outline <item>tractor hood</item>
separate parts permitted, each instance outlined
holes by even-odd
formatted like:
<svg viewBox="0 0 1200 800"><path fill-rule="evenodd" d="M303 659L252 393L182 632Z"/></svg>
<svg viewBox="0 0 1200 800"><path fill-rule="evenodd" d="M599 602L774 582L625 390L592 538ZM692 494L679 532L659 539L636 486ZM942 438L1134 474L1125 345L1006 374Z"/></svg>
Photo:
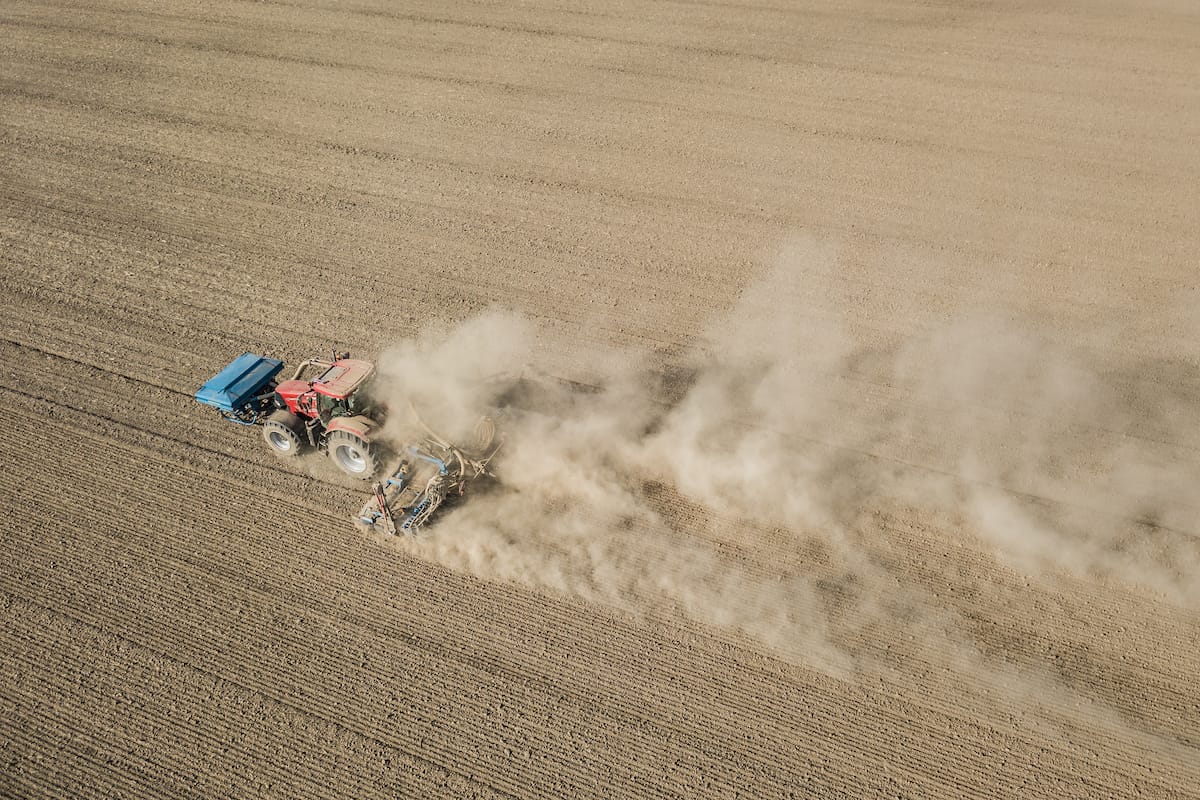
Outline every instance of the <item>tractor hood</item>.
<svg viewBox="0 0 1200 800"><path fill-rule="evenodd" d="M293 379L280 382L277 386L275 390L279 397L284 400L288 407L295 411L297 398L310 390L310 386L307 381Z"/></svg>

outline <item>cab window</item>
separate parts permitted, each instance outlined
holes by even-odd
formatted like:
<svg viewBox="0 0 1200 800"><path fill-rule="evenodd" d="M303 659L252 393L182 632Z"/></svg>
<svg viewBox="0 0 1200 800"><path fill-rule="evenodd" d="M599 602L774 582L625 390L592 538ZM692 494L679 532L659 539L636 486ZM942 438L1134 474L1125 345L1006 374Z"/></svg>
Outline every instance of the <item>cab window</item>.
<svg viewBox="0 0 1200 800"><path fill-rule="evenodd" d="M370 392L371 384L367 383L358 387L348 400L348 413L355 414L361 414L368 413L372 406L370 398Z"/></svg>
<svg viewBox="0 0 1200 800"><path fill-rule="evenodd" d="M319 395L318 405L319 415L322 420L327 420L335 417L347 415L346 401L328 397L323 395Z"/></svg>

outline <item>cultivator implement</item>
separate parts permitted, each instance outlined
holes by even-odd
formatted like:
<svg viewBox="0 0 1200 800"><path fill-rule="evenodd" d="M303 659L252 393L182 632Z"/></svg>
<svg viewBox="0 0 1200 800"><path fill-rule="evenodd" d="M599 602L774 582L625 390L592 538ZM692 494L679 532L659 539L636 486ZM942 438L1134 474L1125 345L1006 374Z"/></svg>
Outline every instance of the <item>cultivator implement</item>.
<svg viewBox="0 0 1200 800"><path fill-rule="evenodd" d="M426 438L405 448L398 465L381 481L373 484L371 496L353 520L360 525L392 535L414 535L448 499L462 496L471 482L489 475L488 465L500 448L501 442L497 440L493 421L485 416L477 425L474 445L469 448L456 446L427 428L417 417L418 422L427 434Z"/></svg>

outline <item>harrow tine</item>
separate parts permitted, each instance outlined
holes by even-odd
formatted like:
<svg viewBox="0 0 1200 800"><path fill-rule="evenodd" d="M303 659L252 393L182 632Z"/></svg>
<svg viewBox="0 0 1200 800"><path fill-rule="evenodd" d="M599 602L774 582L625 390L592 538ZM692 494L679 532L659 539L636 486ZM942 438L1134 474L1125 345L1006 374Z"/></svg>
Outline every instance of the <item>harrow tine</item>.
<svg viewBox="0 0 1200 800"><path fill-rule="evenodd" d="M397 532L394 520L389 509L382 484L377 482L373 484L373 490L376 501L379 507L380 513L385 522L387 533L392 536L395 536Z"/></svg>

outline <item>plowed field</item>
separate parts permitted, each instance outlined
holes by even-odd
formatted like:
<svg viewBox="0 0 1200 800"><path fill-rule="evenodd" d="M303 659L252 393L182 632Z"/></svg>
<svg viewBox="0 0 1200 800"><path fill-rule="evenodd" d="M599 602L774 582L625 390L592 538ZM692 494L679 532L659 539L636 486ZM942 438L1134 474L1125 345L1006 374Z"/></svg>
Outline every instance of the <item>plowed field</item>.
<svg viewBox="0 0 1200 800"><path fill-rule="evenodd" d="M571 3L5 1L0 6L0 506L0 795L15 797L1200 797L1200 10L1191 2ZM296 463L271 457L254 429L232 427L191 399L202 382L247 349L295 362L335 347L387 361L436 394L463 377L453 365L531 365L605 389L561 418L525 422L509 432L499 485L451 510L416 540L391 541L350 526L364 493L315 455Z"/></svg>

